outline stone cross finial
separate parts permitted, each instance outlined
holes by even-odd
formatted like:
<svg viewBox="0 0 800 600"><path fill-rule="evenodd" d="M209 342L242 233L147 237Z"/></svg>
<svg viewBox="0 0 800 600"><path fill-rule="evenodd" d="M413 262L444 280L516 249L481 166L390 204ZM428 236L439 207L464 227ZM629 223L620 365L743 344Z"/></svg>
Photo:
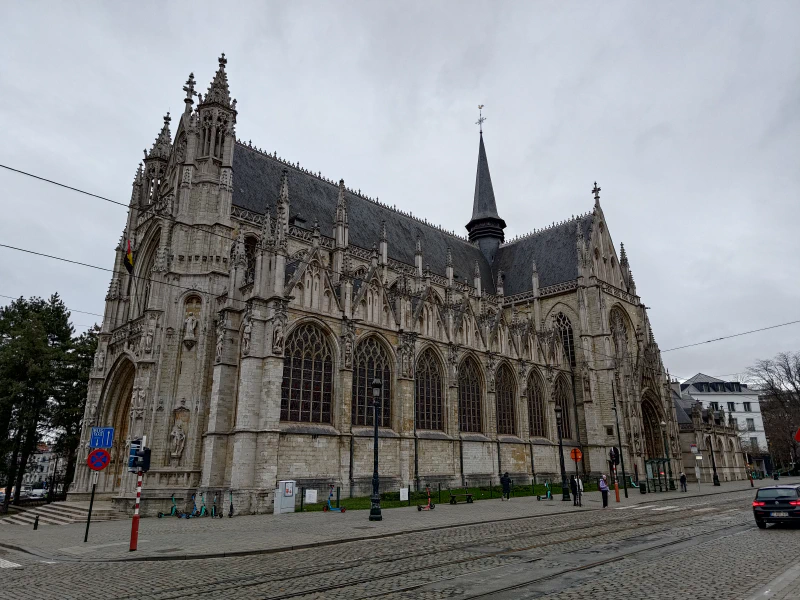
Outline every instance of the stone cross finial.
<svg viewBox="0 0 800 600"><path fill-rule="evenodd" d="M475 123L479 125L480 134L482 134L482 123L487 119L483 117L482 116L482 108L486 105L480 104L479 106L478 104L479 112L479 118L477 122Z"/></svg>
<svg viewBox="0 0 800 600"><path fill-rule="evenodd" d="M192 97L196 94L194 89L195 87L195 78L192 72L189 76L182 90L186 92L186 97L185 101L189 104L193 103Z"/></svg>
<svg viewBox="0 0 800 600"><path fill-rule="evenodd" d="M594 187L592 191L593 195L594 193L594 198L597 203L599 203L600 198L599 194L602 188L598 187L596 180L594 183Z"/></svg>

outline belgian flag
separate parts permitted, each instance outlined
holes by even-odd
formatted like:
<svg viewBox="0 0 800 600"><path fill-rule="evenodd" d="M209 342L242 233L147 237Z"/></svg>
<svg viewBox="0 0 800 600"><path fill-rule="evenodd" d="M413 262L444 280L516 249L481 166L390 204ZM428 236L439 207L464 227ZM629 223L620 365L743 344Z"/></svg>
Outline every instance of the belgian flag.
<svg viewBox="0 0 800 600"><path fill-rule="evenodd" d="M131 248L131 243L129 239L127 242L127 251L124 258L124 265L129 274L132 274L134 269L133 254Z"/></svg>

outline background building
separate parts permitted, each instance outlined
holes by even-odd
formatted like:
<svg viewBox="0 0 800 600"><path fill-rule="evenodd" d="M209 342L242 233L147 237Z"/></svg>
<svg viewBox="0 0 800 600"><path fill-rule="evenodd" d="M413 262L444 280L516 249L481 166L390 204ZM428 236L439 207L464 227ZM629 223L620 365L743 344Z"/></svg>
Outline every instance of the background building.
<svg viewBox="0 0 800 600"><path fill-rule="evenodd" d="M560 479L558 407L566 455L573 446L583 449L582 469L590 474L609 473L609 450L621 440L628 473L645 474L647 461L661 460L674 474L678 466L679 436L662 360L623 247L618 255L600 204L600 189L595 183L591 211L506 242L495 198L482 131L479 140L475 192L464 238L303 167L236 139L237 106L229 92L224 55L206 95L194 93L194 76L185 83L185 107L172 142L169 115L134 179L128 218L116 254L84 418L83 448L87 452L90 425L116 427L111 466L101 473L97 491L123 505L132 503L135 480L125 468L130 440L147 436L153 455L144 495L146 512L167 507L171 493L182 499L197 491L233 493L238 513L269 511L277 480L290 479L325 491L330 482L355 495L369 492L372 472L373 380L379 379L380 473L384 490L423 483L464 485L494 481L506 470L518 481ZM80 459L70 497L84 499L90 488L90 472ZM130 244L133 267L125 269Z"/></svg>

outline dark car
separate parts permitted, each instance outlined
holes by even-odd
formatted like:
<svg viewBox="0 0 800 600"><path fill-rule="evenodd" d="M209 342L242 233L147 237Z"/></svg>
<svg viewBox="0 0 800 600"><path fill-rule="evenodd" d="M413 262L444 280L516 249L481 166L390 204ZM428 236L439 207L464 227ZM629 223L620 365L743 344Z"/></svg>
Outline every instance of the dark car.
<svg viewBox="0 0 800 600"><path fill-rule="evenodd" d="M760 488L753 503L754 518L758 527L762 529L766 528L767 523L778 523L793 522L800 523L800 487L793 485L779 485Z"/></svg>

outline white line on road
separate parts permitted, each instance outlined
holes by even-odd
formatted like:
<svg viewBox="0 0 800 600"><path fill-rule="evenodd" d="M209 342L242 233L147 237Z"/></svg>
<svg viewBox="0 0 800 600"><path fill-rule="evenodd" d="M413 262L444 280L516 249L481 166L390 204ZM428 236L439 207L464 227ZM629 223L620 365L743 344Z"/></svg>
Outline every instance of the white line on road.
<svg viewBox="0 0 800 600"><path fill-rule="evenodd" d="M703 512L711 510L715 510L714 509L713 507L706 507L708 508L693 509L692 513L693 512Z"/></svg>
<svg viewBox="0 0 800 600"><path fill-rule="evenodd" d="M656 511L661 511L673 509L678 508L677 506L663 506L665 507L661 507L653 509L654 513Z"/></svg>
<svg viewBox="0 0 800 600"><path fill-rule="evenodd" d="M642 506L634 507L634 510L640 510L652 508L656 506L657 505L645 505L647 506Z"/></svg>
<svg viewBox="0 0 800 600"><path fill-rule="evenodd" d="M0 558L0 568L17 568L21 566L22 565Z"/></svg>

